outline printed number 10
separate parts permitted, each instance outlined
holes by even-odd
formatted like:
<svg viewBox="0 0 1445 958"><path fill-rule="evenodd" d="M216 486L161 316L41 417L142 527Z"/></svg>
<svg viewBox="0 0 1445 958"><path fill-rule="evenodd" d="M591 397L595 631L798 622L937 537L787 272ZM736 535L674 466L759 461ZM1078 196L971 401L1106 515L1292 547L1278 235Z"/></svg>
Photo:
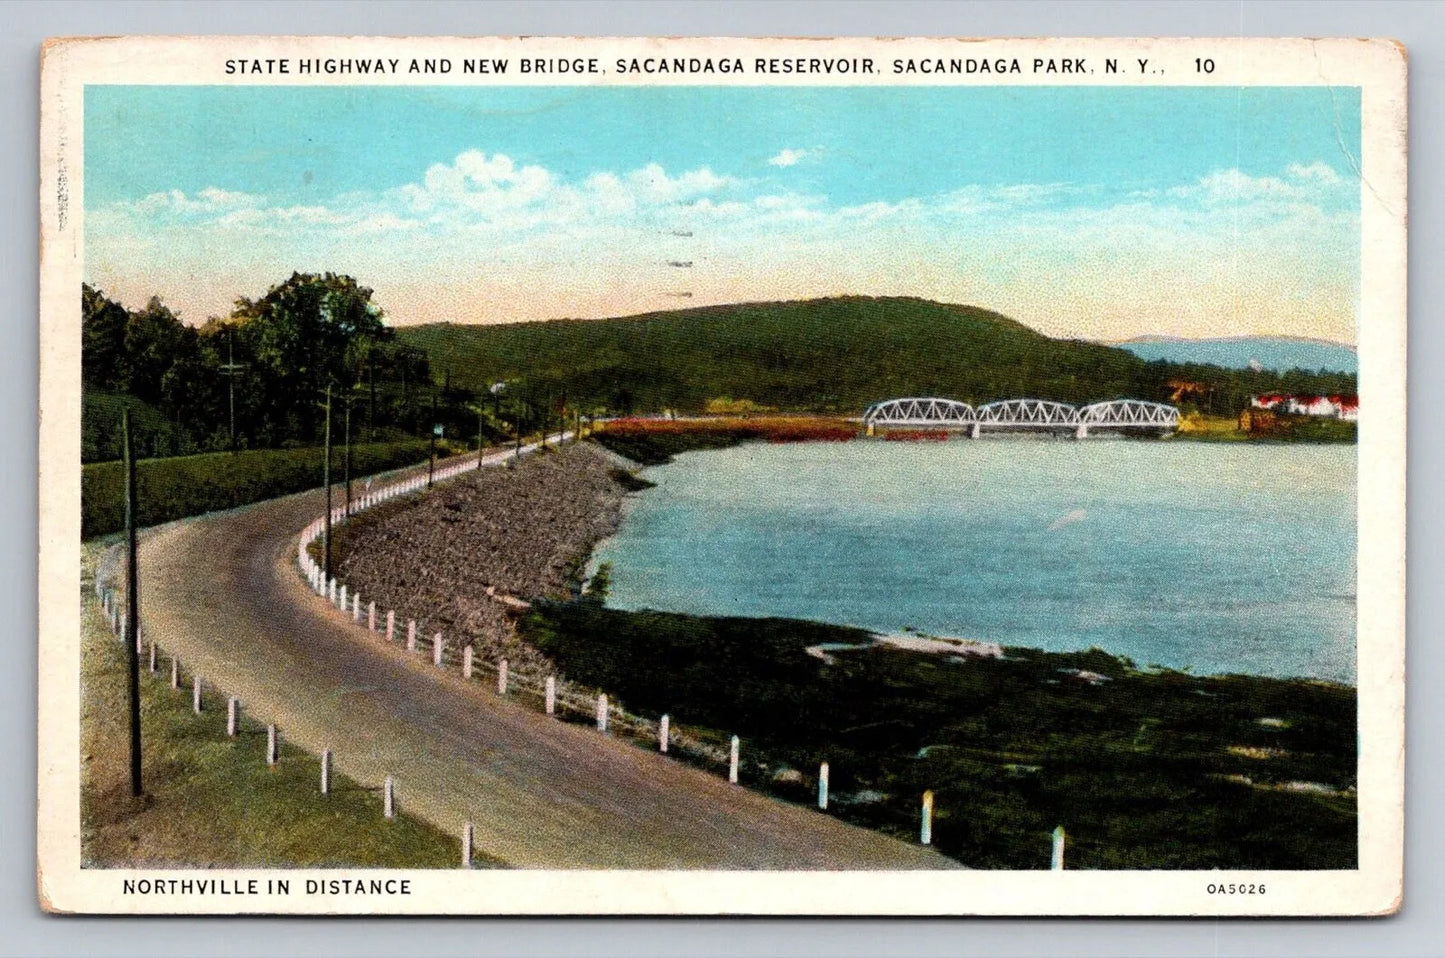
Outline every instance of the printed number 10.
<svg viewBox="0 0 1445 958"><path fill-rule="evenodd" d="M1208 58L1204 59L1196 58L1195 61L1196 73L1202 72L1207 74L1213 72L1215 65L1213 60Z"/></svg>

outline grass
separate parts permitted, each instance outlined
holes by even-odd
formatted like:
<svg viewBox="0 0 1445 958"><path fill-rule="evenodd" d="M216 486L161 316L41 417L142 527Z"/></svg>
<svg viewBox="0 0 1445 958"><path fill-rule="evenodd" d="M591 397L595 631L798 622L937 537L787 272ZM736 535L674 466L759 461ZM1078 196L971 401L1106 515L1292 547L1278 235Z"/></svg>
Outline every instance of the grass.
<svg viewBox="0 0 1445 958"><path fill-rule="evenodd" d="M129 408L134 446L141 456L174 456L196 451L186 448L188 442L184 431L153 406L127 395L82 385L81 459L86 463L121 457L123 448L120 426L123 408Z"/></svg>
<svg viewBox="0 0 1445 958"><path fill-rule="evenodd" d="M1320 416L1292 415L1277 415L1271 428L1248 432L1240 429L1237 417L1193 413L1182 418L1174 438L1192 441L1215 442L1353 443L1357 441L1357 423Z"/></svg>
<svg viewBox="0 0 1445 958"><path fill-rule="evenodd" d="M255 450L137 461L138 525L145 527L211 511L227 509L320 486L323 480L324 449L314 448ZM124 470L121 462L85 464L82 468L82 537L88 539L119 531L124 525ZM352 446L352 478L425 462L429 454L427 440ZM333 448L332 481L340 482L344 460L340 448ZM438 458L452 453L451 444L438 443Z"/></svg>
<svg viewBox="0 0 1445 958"><path fill-rule="evenodd" d="M207 711L194 716L186 676L181 692L170 689L168 671L152 676L142 667L141 690L144 796L130 796L126 713L127 658L88 591L83 602L82 669L82 859L87 867L328 867L457 868L461 856L460 841L401 811L390 821L383 819L381 791L361 786L332 769L330 795L319 794L319 758L281 740L278 765L265 765L266 727L243 717L237 738L228 738L219 693L210 690Z"/></svg>
<svg viewBox="0 0 1445 958"><path fill-rule="evenodd" d="M1195 413L1181 417L1179 425L1174 438L1194 441L1217 442L1241 442L1250 440L1249 434L1239 429L1237 417Z"/></svg>
<svg viewBox="0 0 1445 958"><path fill-rule="evenodd" d="M1099 650L1064 654L1010 647L1004 657L926 653L873 644L862 630L797 620L706 617L607 609L595 601L538 604L522 624L524 636L551 657L574 681L609 689L628 709L653 719L664 712L713 741L737 733L745 742L744 783L801 803L812 803L819 761L830 761L835 815L906 838L916 837L919 795L927 788L936 792L935 846L974 868L1047 868L1051 829L1062 823L1070 834L1071 868L1353 868L1357 859L1355 689L1330 683L1245 676L1199 677L1169 670L1143 669ZM806 650L826 642L855 648L829 648L826 662Z"/></svg>

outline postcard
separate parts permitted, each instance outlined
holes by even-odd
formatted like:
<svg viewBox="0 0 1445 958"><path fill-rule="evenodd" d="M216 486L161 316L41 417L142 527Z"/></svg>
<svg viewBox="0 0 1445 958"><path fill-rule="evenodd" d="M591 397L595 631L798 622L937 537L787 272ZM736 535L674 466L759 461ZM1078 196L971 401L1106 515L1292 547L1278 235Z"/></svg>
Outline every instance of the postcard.
<svg viewBox="0 0 1445 958"><path fill-rule="evenodd" d="M1393 913L1404 895L1406 52L1393 41L1352 39L836 39L119 37L54 39L42 50L38 899L55 913L1368 916Z"/></svg>

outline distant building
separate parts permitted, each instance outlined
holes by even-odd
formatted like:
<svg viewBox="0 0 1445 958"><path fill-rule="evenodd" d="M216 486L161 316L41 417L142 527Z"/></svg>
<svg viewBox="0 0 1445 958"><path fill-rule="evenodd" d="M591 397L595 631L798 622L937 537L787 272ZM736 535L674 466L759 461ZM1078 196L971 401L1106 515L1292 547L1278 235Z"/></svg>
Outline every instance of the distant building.
<svg viewBox="0 0 1445 958"><path fill-rule="evenodd" d="M1358 400L1356 396L1336 395L1323 396L1319 395L1262 394L1251 398L1250 409L1298 415L1329 417L1350 421L1358 421Z"/></svg>
<svg viewBox="0 0 1445 958"><path fill-rule="evenodd" d="M1303 415L1333 417L1337 415L1337 408L1326 396L1306 395L1290 397L1288 412L1297 415Z"/></svg>

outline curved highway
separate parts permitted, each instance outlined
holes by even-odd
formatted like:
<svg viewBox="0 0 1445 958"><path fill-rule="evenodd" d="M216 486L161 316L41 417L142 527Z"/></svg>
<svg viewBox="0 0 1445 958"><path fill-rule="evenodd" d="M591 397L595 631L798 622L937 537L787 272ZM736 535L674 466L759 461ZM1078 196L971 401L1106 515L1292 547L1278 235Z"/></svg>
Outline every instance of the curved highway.
<svg viewBox="0 0 1445 958"><path fill-rule="evenodd" d="M474 823L476 848L515 867L561 868L882 869L957 868L958 864L932 850L843 823L827 815L776 801L583 726L557 721L431 665L428 656L408 655L342 616L308 589L294 561L299 530L324 511L324 493L313 491L156 528L141 546L142 615L148 635L215 686L241 698L244 713L277 725L282 736L316 753L331 747L337 769L366 786L378 787L386 775L394 776L398 805L456 836L466 821ZM223 707L213 692L207 708Z"/></svg>

